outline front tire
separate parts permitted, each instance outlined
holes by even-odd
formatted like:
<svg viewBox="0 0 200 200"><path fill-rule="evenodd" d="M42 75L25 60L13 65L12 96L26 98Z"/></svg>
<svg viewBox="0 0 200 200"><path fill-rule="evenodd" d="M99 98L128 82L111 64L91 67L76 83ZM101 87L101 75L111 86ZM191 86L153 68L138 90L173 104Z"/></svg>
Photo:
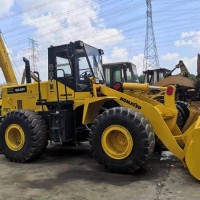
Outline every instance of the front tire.
<svg viewBox="0 0 200 200"><path fill-rule="evenodd" d="M38 157L43 153L47 146L48 138L47 126L41 115L32 111L23 110L19 111L14 111L7 114L4 119L0 127L0 146L2 147L2 151L6 158L7 158L11 161L16 162L22 162L22 163L30 161Z"/></svg>
<svg viewBox="0 0 200 200"><path fill-rule="evenodd" d="M94 121L94 125L92 126L89 141L91 146L91 150L93 155L97 161L110 171L114 172L125 173L129 174L134 172L142 167L146 162L149 158L154 149L155 141L154 132L153 134L152 128L148 121L144 116L137 112L132 110L121 107L117 107L108 110L104 112Z"/></svg>

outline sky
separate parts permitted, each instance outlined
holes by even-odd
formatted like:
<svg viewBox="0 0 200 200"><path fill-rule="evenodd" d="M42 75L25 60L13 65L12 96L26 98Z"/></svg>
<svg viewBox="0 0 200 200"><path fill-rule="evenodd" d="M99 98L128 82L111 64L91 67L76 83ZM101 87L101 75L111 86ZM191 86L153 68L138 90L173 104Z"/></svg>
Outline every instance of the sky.
<svg viewBox="0 0 200 200"><path fill-rule="evenodd" d="M37 43L38 61L36 65L42 80L47 80L48 54L48 46L55 45L67 44L71 41L81 40L91 45L104 50L103 63L123 61L129 61L135 64L139 75L143 72L143 64L146 29L146 0L136 0L50 0L0 0L0 29L7 46L12 62L14 70L19 82L20 82L24 67L24 64L22 60L23 56L29 58L30 54L30 39L34 39ZM173 69L179 60L183 60L190 72L196 75L197 55L199 53L200 41L200 11L200 0L192 0L188 1L182 0L152 0L153 20L153 24L160 67L164 68ZM1 83L5 81L1 71L0 71ZM175 73L180 73L177 69Z"/></svg>

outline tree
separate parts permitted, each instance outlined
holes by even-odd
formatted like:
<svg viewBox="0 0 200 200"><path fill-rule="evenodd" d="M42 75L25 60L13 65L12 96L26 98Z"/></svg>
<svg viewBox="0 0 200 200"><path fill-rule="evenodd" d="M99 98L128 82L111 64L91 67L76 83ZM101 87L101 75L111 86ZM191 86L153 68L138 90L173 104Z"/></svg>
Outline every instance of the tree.
<svg viewBox="0 0 200 200"><path fill-rule="evenodd" d="M190 79L195 81L196 80L196 76L194 74L190 74L188 78L190 78Z"/></svg>
<svg viewBox="0 0 200 200"><path fill-rule="evenodd" d="M146 75L142 74L138 77L139 79L139 83L144 83L145 76Z"/></svg>

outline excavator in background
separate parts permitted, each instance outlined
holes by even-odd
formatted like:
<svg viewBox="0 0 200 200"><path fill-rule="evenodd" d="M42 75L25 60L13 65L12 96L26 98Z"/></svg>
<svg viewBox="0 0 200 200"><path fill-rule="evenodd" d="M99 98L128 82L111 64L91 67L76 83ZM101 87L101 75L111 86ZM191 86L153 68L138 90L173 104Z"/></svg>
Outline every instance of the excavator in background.
<svg viewBox="0 0 200 200"><path fill-rule="evenodd" d="M9 54L6 48L5 43L1 34L0 32L0 69L1 67L6 83L4 84L10 85L14 85L18 84L18 82L14 71L13 68L11 61L9 57ZM21 80L21 84L25 83L26 79L25 80L26 75L26 71L28 71L30 70L25 68L23 72L23 74ZM39 80L33 72L30 72L31 79L32 79L37 82ZM26 65L26 67L29 67L31 65Z"/></svg>
<svg viewBox="0 0 200 200"><path fill-rule="evenodd" d="M197 74L195 82L195 90L199 92L200 92L200 54L198 54L197 57Z"/></svg>
<svg viewBox="0 0 200 200"><path fill-rule="evenodd" d="M200 57L198 53L197 60L197 73L196 80L192 80L190 77L190 74L183 61L181 59L179 62L171 71L167 69L163 68L159 69L147 70L143 72L145 76L145 83L148 83L154 86L161 86L176 85L177 91L176 95L176 99L179 100L188 102L195 101L199 101L200 99L199 90L200 92ZM181 73L176 75L172 75L173 72L179 68Z"/></svg>
<svg viewBox="0 0 200 200"><path fill-rule="evenodd" d="M192 81L190 82L189 83L187 78L188 78L190 74L183 61L181 59L178 64L171 70L165 68L161 68L157 69L147 70L143 72L145 76L145 83L148 83L152 85L161 86L166 86L172 84L176 85L185 86L190 88L194 88L194 85ZM181 72L181 73L176 75L172 75L173 72L179 68ZM184 79L180 78L178 77L185 77ZM190 78L189 80L191 80Z"/></svg>
<svg viewBox="0 0 200 200"><path fill-rule="evenodd" d="M3 85L18 85L17 79L14 72L11 62L10 57L9 59L9 54L6 48L6 46L3 40L1 33L0 34L0 67L3 73L6 83L2 83L2 85L0 85L0 109L2 104L1 93L1 89Z"/></svg>
<svg viewBox="0 0 200 200"><path fill-rule="evenodd" d="M17 79L14 72L9 56L9 55L4 42L2 36L0 32L0 68L1 68L5 78L6 82L7 85L14 84L18 84Z"/></svg>

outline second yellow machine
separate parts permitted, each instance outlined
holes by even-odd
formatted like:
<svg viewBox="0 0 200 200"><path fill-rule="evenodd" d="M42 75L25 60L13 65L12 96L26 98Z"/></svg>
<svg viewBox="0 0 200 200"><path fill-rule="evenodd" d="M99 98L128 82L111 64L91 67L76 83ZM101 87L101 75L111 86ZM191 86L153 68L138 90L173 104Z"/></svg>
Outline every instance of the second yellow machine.
<svg viewBox="0 0 200 200"><path fill-rule="evenodd" d="M31 83L29 64L27 60L25 59L27 69L26 74L27 84L12 86L6 86L2 88L2 98L0 136L0 143L3 152L8 159L15 162L27 162L36 158L41 155L47 146L48 140L65 145L69 143L76 143L89 140L92 153L96 160L110 171L126 173L131 173L137 170L143 166L149 158L154 149L155 140L154 133L158 137L167 148L177 157L181 160L184 166L188 168L191 174L200 181L200 120L199 113L191 110L189 116L181 131L176 123L178 113L175 103L175 87L171 86L166 88L152 87L147 84L123 83L124 84L116 83L112 89L104 85L105 82L102 69L101 58L103 51L95 48L80 41L76 42L54 47L53 46L48 49L48 81ZM149 98L141 92L134 91L147 91L151 89L161 89L165 91L164 100L164 104ZM38 77L40 81L39 73L35 72Z"/></svg>

